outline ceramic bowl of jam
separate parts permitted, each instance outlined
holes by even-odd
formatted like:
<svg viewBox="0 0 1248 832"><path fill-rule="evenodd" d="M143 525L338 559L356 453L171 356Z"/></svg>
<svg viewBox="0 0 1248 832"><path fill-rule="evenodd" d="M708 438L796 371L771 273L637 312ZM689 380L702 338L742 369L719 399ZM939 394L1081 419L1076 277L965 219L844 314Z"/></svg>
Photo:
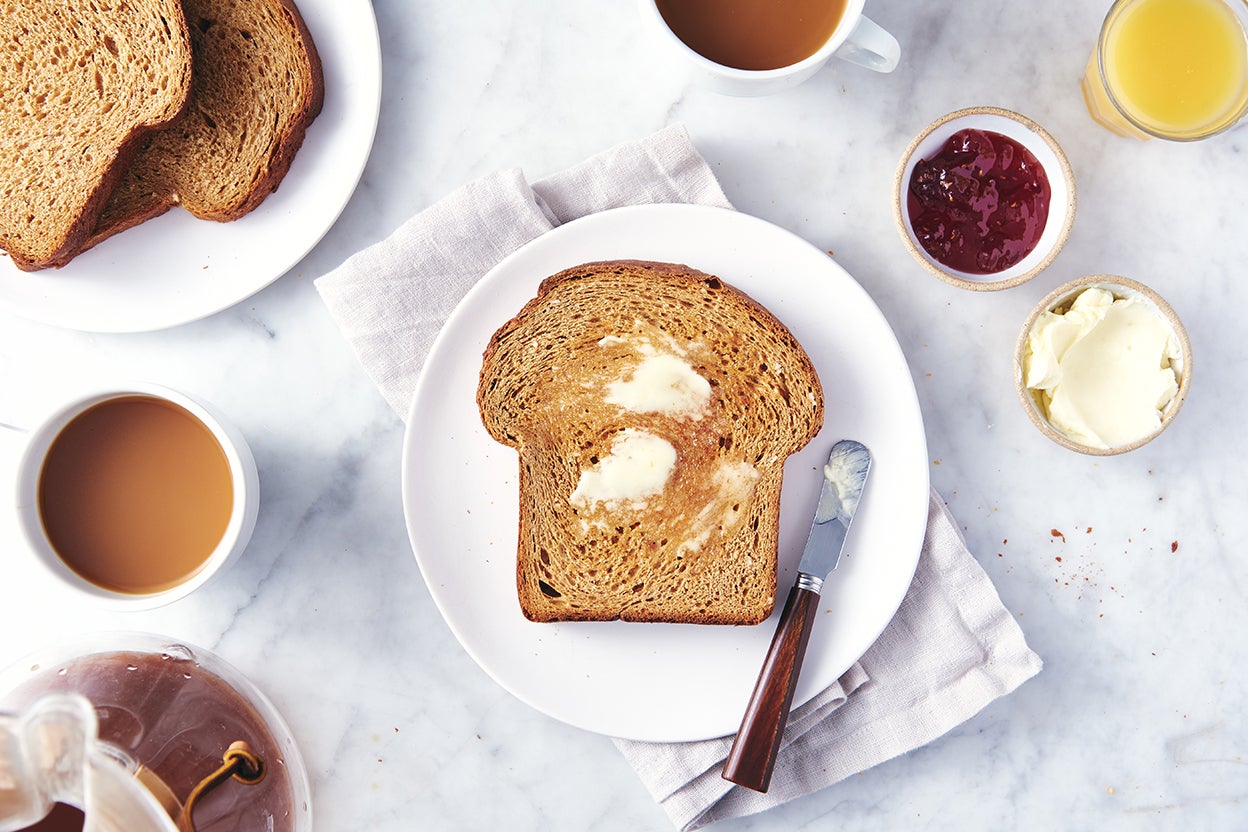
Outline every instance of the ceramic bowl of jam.
<svg viewBox="0 0 1248 832"><path fill-rule="evenodd" d="M1014 368L1016 388L1026 413L1042 434L1065 448L1093 456L1108 456L1135 450L1156 438L1172 423L1187 396L1191 384L1192 366L1191 344L1186 329L1172 307L1153 289L1135 280L1116 275L1100 274L1077 278L1058 287L1036 305L1022 327L1015 349Z"/></svg>
<svg viewBox="0 0 1248 832"><path fill-rule="evenodd" d="M1031 279L1051 263L1068 239L1075 215L1076 191L1071 166L1057 141L1039 125L1018 113L995 107L975 107L948 113L928 125L906 148L895 175L893 208L898 229L909 252L928 272L953 285L977 292L1011 288Z"/></svg>

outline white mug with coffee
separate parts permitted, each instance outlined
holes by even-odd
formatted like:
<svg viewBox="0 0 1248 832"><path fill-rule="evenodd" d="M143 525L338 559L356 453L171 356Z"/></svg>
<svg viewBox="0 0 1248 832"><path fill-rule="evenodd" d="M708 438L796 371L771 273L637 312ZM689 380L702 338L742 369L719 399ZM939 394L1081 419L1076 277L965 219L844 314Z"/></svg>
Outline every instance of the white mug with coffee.
<svg viewBox="0 0 1248 832"><path fill-rule="evenodd" d="M763 0L640 0L641 13L661 40L685 58L702 85L724 94L744 96L766 95L793 87L809 78L834 57L880 72L892 72L900 60L900 46L893 36L863 14L864 0L784 0L780 3Z"/></svg>
<svg viewBox="0 0 1248 832"><path fill-rule="evenodd" d="M255 461L242 434L207 403L166 387L141 382L112 385L79 394L58 407L27 435L17 474L16 505L19 524L41 571L82 596L113 609L143 610L166 604L190 594L241 553L252 533L258 513L259 487Z"/></svg>

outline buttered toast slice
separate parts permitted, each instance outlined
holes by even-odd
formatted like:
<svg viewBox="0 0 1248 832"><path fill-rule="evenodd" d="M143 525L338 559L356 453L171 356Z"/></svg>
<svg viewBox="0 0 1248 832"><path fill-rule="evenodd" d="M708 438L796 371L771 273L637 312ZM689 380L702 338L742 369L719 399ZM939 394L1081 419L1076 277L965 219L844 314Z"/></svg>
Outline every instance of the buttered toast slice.
<svg viewBox="0 0 1248 832"><path fill-rule="evenodd" d="M193 45L194 81L190 104L184 117L152 138L112 195L86 247L161 214L178 204L200 219L229 221L253 211L281 183L323 102L324 83L321 63L311 36L296 6L289 0L183 0Z"/></svg>
<svg viewBox="0 0 1248 832"><path fill-rule="evenodd" d="M109 4L83 0L0 2L0 181L0 246L21 270L62 266L80 250L115 186L148 134L180 116L189 96L192 68L191 43L179 0L122 0Z"/></svg>
<svg viewBox="0 0 1248 832"><path fill-rule="evenodd" d="M587 263L545 279L534 298L493 336L485 352L476 400L488 433L518 451L520 512L517 563L518 594L523 615L534 621L611 620L749 625L767 619L775 600L781 483L785 459L808 443L822 427L824 396L812 362L786 327L758 303L716 277L679 265L634 261Z"/></svg>

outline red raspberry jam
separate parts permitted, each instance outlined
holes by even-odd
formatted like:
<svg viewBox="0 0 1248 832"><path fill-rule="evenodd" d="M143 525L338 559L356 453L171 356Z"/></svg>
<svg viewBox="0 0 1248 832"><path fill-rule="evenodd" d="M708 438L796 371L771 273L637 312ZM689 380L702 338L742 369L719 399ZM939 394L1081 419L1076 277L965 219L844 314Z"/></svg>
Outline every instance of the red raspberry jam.
<svg viewBox="0 0 1248 832"><path fill-rule="evenodd" d="M907 203L911 226L921 246L936 260L950 268L966 273L985 275L1006 270L1027 256L1035 247L1045 228L1052 193L1043 167L1030 151L1009 137L991 131L970 129L955 132L932 158L918 161L908 184Z"/></svg>

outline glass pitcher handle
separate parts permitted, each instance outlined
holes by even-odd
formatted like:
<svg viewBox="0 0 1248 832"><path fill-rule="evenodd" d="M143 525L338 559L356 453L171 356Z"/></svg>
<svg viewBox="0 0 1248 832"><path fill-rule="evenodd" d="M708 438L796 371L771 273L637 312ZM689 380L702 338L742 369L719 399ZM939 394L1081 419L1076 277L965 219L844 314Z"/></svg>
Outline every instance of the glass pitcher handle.
<svg viewBox="0 0 1248 832"><path fill-rule="evenodd" d="M50 694L38 700L20 714L0 713L0 768L7 776L0 784L0 832L23 830L43 819L57 802L81 809L85 814L84 832L178 832L173 821L153 795L139 783L131 766L98 740L96 710L88 700L78 694Z"/></svg>
<svg viewBox="0 0 1248 832"><path fill-rule="evenodd" d="M0 789L0 832L24 829L45 816L57 801L80 806L84 803L84 773L88 765L88 757L95 740L97 726L95 710L85 698L71 695L56 695L43 698L22 714L0 714L0 767L8 776Z"/></svg>

